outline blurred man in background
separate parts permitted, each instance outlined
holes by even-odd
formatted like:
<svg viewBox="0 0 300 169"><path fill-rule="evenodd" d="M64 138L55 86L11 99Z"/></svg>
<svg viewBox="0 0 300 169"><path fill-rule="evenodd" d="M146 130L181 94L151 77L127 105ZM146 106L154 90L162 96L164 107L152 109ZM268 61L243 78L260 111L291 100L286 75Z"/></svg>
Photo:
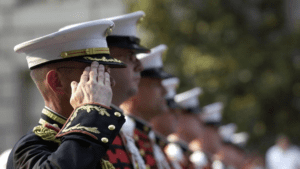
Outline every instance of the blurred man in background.
<svg viewBox="0 0 300 169"><path fill-rule="evenodd" d="M289 138L285 135L279 135L276 140L276 144L270 148L268 150L266 154L266 165L267 169L300 169L300 152L298 147L292 145L290 142Z"/></svg>
<svg viewBox="0 0 300 169"><path fill-rule="evenodd" d="M163 65L161 56L163 52L167 49L166 45L159 45L159 46L152 48L150 54L140 54L136 57L142 62L144 69L141 73L141 81L140 81L138 93L134 96L130 98L121 105L121 108L125 110L125 112L128 116L126 123L131 121L134 128L134 136L135 142L147 166L151 168L157 168L161 169L166 168L170 168L169 164L166 157L160 147L155 142L156 137L150 123L151 119L155 117L163 114L168 112L168 108L164 97L166 93L166 89L162 86L162 80L170 77L170 74L166 73L163 69Z"/></svg>

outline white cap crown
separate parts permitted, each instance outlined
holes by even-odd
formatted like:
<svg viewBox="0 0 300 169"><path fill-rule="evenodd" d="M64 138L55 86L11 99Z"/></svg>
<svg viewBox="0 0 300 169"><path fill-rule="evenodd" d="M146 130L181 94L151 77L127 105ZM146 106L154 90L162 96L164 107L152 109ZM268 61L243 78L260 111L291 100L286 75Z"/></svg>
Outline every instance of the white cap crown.
<svg viewBox="0 0 300 169"><path fill-rule="evenodd" d="M106 19L113 21L115 24L115 28L111 35L122 36L131 36L138 37L137 34L137 24L139 20L143 19L143 18L145 15L146 14L142 11L139 11L135 12L127 14L109 18Z"/></svg>
<svg viewBox="0 0 300 169"><path fill-rule="evenodd" d="M167 46L163 44L157 46L153 48L152 48L150 53L143 54L139 54L136 56L141 62L144 68L144 69L159 68L163 67L162 57L163 51L164 53L167 49Z"/></svg>
<svg viewBox="0 0 300 169"><path fill-rule="evenodd" d="M180 80L178 79L180 78L174 77L170 78L169 78L162 81L162 85L164 86L167 91L167 93L165 97L166 99L170 99L174 98L176 94L176 90L179 85Z"/></svg>
<svg viewBox="0 0 300 169"><path fill-rule="evenodd" d="M45 36L21 43L15 46L14 49L17 53L25 53L29 68L44 63L54 60L58 60L77 56L82 55L87 55L97 53L102 53L109 54L109 50L107 45L106 38L107 32L113 28L114 24L112 21L106 20L98 20L96 21L86 22L65 27L56 32L49 34ZM83 51L76 51L81 50Z"/></svg>
<svg viewBox="0 0 300 169"><path fill-rule="evenodd" d="M238 145L240 147L244 147L246 144L249 138L249 134L245 132L239 132L241 133L236 133L233 135L231 141L232 139L232 143Z"/></svg>
<svg viewBox="0 0 300 169"><path fill-rule="evenodd" d="M231 142L231 139L235 132L236 132L237 128L236 124L232 123L225 125L220 127L219 129L219 133L221 137L223 140L223 141L227 142Z"/></svg>
<svg viewBox="0 0 300 169"><path fill-rule="evenodd" d="M199 106L199 100L198 98L201 93L202 93L202 89L199 87L197 87L182 93L176 95L174 99L175 99L175 101L180 107L185 108L191 108Z"/></svg>
<svg viewBox="0 0 300 169"><path fill-rule="evenodd" d="M203 110L201 116L202 120L207 123L217 123L221 122L222 118L223 103L221 102L215 102L217 103L210 104L206 106L203 107Z"/></svg>

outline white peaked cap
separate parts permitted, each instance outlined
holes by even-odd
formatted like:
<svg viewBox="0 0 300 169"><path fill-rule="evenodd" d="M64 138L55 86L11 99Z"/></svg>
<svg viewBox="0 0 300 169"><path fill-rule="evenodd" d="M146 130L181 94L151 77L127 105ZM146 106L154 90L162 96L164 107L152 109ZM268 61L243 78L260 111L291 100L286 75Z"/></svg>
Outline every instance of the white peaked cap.
<svg viewBox="0 0 300 169"><path fill-rule="evenodd" d="M131 36L138 37L137 34L137 24L145 15L146 14L142 11L139 11L135 12L127 14L109 18L105 18L112 21L115 23L115 28L111 35L122 36Z"/></svg>
<svg viewBox="0 0 300 169"><path fill-rule="evenodd" d="M202 89L199 87L197 87L182 93L176 95L174 99L175 99L175 101L180 107L185 108L191 108L199 106L199 101L198 96L202 93Z"/></svg>
<svg viewBox="0 0 300 169"><path fill-rule="evenodd" d="M217 103L213 103L203 107L203 110L201 116L202 120L207 123L217 123L221 122L222 118L223 103L221 102L215 102Z"/></svg>
<svg viewBox="0 0 300 169"><path fill-rule="evenodd" d="M238 145L240 147L244 147L246 144L249 138L249 134L245 132L239 132L241 133L237 133L233 134L233 135L231 139L232 143Z"/></svg>
<svg viewBox="0 0 300 169"><path fill-rule="evenodd" d="M192 154L191 154L189 158L190 160L195 166L203 168L201 167L203 167L207 165L208 161L206 156L204 152L200 151L196 151Z"/></svg>
<svg viewBox="0 0 300 169"><path fill-rule="evenodd" d="M163 52L167 50L167 46L164 44L162 44L157 46L153 48L152 48L150 53L143 54L139 54L136 56L141 62L144 68L144 69L159 68L163 67L162 56Z"/></svg>
<svg viewBox="0 0 300 169"><path fill-rule="evenodd" d="M167 91L167 93L165 97L166 99L170 99L174 98L176 94L176 90L179 85L180 80L178 79L180 78L174 77L166 79L165 78L162 82L163 87L164 86Z"/></svg>
<svg viewBox="0 0 300 169"><path fill-rule="evenodd" d="M98 20L76 24L65 27L56 32L16 45L13 49L18 53L25 53L29 68L51 61L73 58L78 56L102 54L109 54L109 50L107 45L106 38L108 34L112 29L114 25L113 21L105 20Z"/></svg>
<svg viewBox="0 0 300 169"><path fill-rule="evenodd" d="M170 159L173 160L178 161L182 161L184 158L183 152L181 148L178 144L172 143L170 143L166 146L165 151L165 152Z"/></svg>
<svg viewBox="0 0 300 169"><path fill-rule="evenodd" d="M234 134L235 133L237 129L237 125L233 123L231 123L220 127L219 129L219 133L224 142L231 142L231 139Z"/></svg>

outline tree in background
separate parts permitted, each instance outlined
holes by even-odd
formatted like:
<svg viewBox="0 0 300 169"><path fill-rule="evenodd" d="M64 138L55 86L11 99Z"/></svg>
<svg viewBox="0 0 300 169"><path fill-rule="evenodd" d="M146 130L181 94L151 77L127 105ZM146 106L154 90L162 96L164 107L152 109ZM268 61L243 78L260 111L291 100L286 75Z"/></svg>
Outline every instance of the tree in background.
<svg viewBox="0 0 300 169"><path fill-rule="evenodd" d="M142 32L142 42L145 46L153 47L163 43L168 45L169 49L164 58L165 70L181 78L179 93L199 85L204 91L200 98L201 104L203 106L213 102L220 101L226 105L223 116L224 123L235 122L238 126L238 131L249 131L250 137L248 144L248 149L258 149L263 152L274 143L274 139L278 133L285 133L290 136L295 143L300 141L300 122L299 118L300 102L300 63L299 36L297 32L292 34L285 29L284 13L282 0L145 0L141 1L133 0L126 0L129 12L143 10L147 15L141 24Z"/></svg>

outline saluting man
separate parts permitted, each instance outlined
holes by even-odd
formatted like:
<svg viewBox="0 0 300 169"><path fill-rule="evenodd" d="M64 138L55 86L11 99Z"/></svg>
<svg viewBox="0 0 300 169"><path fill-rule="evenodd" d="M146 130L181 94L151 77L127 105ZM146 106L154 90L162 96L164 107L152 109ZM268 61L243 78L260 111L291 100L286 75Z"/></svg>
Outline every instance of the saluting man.
<svg viewBox="0 0 300 169"><path fill-rule="evenodd" d="M130 122L131 126L134 130L132 131L135 141L136 146L138 147L141 154L146 164L146 168L160 168L158 169L167 168L171 168L163 152L159 146L155 142L155 135L151 127L150 120L154 117L161 114L166 113L168 109L166 102L164 98L166 91L161 82L164 79L171 77L171 75L167 73L163 70L163 65L161 57L162 53L166 50L166 45L160 45L156 47L151 49L151 53L147 54L141 54L137 55L138 59L142 62L144 69L141 73L141 81L139 85L139 89L137 94L129 99L124 103L120 106L125 110L125 112L128 116L126 123Z"/></svg>
<svg viewBox="0 0 300 169"><path fill-rule="evenodd" d="M112 97L111 82L109 73L111 69L107 66L118 67L123 67L126 65L121 61L110 56L105 36L114 25L112 21L104 20L98 20L70 26L48 35L29 41L20 44L15 47L16 52L26 54L28 65L31 70L31 76L44 99L45 103L45 107L42 111L41 118L38 126L34 127L32 131L23 136L16 144L12 150L8 161L7 168L11 169L16 168L63 168L67 169L98 168L109 168L112 166L109 162L102 159L112 142L115 138L125 121L124 117L121 113L110 107Z"/></svg>
<svg viewBox="0 0 300 169"><path fill-rule="evenodd" d="M140 73L143 68L140 62L136 57L136 54L141 53L146 53L150 51L150 50L140 45L140 40L137 34L137 24L141 21L146 14L142 11L135 12L123 15L107 18L106 19L115 22L114 30L106 38L110 52L110 55L126 64L126 68L118 69L111 69L111 76L116 83L112 88L113 94L112 102L111 107L117 110L123 115L123 110L119 109L120 104L126 100L130 97L136 94L138 90L138 86L140 78ZM139 164L140 169L145 168L145 164L136 146L135 146L133 138L128 131L129 128L126 122L120 133L115 138L107 151L106 156L103 158L107 160L117 169L137 168L135 164Z"/></svg>

